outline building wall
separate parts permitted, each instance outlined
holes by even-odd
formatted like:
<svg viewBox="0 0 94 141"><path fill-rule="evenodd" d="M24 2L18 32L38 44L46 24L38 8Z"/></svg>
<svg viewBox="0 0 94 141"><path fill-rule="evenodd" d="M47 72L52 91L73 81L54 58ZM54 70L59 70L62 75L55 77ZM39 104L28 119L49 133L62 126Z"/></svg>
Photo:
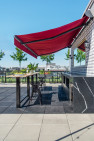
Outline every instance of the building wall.
<svg viewBox="0 0 94 141"><path fill-rule="evenodd" d="M80 36L78 38L74 43L72 47L72 51L71 51L73 55L73 50L79 46L79 44L85 40L87 40L90 44L90 49L86 48L86 64L87 65L74 67L74 61L73 61L74 59L71 60L71 73L82 74L87 75L94 76L94 18L89 24L82 32ZM94 2L94 1L91 1L87 8L87 9L90 8L91 8L91 6Z"/></svg>
<svg viewBox="0 0 94 141"><path fill-rule="evenodd" d="M74 84L73 82L74 87L73 88L73 106L74 104L73 108L73 112L76 113L94 113L94 77L75 77L74 80Z"/></svg>

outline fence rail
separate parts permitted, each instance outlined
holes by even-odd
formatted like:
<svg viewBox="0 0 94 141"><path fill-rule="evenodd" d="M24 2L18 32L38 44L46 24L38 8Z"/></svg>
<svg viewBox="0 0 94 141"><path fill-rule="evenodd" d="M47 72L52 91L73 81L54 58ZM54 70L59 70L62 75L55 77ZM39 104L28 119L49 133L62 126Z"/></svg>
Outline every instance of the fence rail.
<svg viewBox="0 0 94 141"><path fill-rule="evenodd" d="M62 81L62 72L64 71L58 71L60 70L56 71L45 71L43 75L45 76L45 82L48 83L61 83ZM10 78L12 77L8 78L7 77L6 78L7 74L9 74L9 72L0 72L0 82L3 83L16 83L16 79L14 78ZM26 78L21 78L21 82L23 83L27 83L27 82ZM40 73L39 76L41 75ZM35 79L34 80L35 82Z"/></svg>

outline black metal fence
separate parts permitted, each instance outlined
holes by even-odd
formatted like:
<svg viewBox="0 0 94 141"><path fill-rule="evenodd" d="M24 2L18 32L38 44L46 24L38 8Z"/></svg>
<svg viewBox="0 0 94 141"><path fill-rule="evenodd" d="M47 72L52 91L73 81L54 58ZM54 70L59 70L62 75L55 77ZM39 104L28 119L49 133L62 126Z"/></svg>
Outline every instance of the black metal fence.
<svg viewBox="0 0 94 141"><path fill-rule="evenodd" d="M48 83L61 83L62 81L62 77L61 79L62 75L61 76L62 72L58 71L45 71L45 82Z"/></svg>
<svg viewBox="0 0 94 141"><path fill-rule="evenodd" d="M44 76L45 78L45 82L48 83L61 83L62 81L62 74L61 76L62 72L63 71L56 70L58 71L45 71L44 74L41 75L45 75ZM0 72L0 82L3 83L16 83L16 78L7 77L8 74L9 76L9 72ZM21 78L21 82L23 83L27 83L27 82L26 78ZM40 77L41 74L39 74Z"/></svg>

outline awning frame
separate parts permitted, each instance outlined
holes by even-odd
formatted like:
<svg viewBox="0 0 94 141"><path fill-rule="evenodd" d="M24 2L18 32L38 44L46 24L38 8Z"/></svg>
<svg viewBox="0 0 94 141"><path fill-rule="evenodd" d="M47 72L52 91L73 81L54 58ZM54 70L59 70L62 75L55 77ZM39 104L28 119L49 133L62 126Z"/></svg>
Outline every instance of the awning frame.
<svg viewBox="0 0 94 141"><path fill-rule="evenodd" d="M71 47L77 39L85 28L87 27L85 26L89 26L88 25L91 21L92 19L93 21L93 17L92 17L88 19L86 23L85 23L83 27L77 35L71 44Z"/></svg>
<svg viewBox="0 0 94 141"><path fill-rule="evenodd" d="M59 37L70 32L74 31L78 29L80 29L77 35L75 35L77 36L73 38L73 40L70 45L66 44L67 45L63 48L71 48L71 47L81 33L90 22L93 18L90 18L86 21L87 22L79 26L73 28L69 30L54 36L54 35L51 37L50 37L43 39L44 38L31 41L27 41L29 42L24 41L24 42L20 39L19 38L16 34L14 37L15 39L29 51L34 55L35 55L35 59L36 58L39 56L45 55L43 51L43 55L42 52L40 55L32 49L29 47L28 48L28 44L36 43L39 42L44 41L48 41ZM58 51L62 50L62 48L60 49L59 47L59 49L53 52L50 52L46 54L48 55L54 53Z"/></svg>
<svg viewBox="0 0 94 141"><path fill-rule="evenodd" d="M21 40L21 44L24 45L31 43L43 41L54 39L63 35L70 32L80 28L88 24L86 23L84 24L82 24L82 25L67 31L52 37L45 39L35 40L37 41L24 42L24 44Z"/></svg>
<svg viewBox="0 0 94 141"><path fill-rule="evenodd" d="M25 44L23 44L23 43L15 34L14 38L20 42L22 44L30 51L37 57L38 55L30 48Z"/></svg>

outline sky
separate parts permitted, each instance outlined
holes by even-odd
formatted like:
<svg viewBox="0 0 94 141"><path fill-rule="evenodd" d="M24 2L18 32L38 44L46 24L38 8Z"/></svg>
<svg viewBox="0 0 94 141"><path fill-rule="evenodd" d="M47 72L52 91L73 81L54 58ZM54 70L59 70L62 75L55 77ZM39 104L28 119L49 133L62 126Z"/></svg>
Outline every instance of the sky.
<svg viewBox="0 0 94 141"><path fill-rule="evenodd" d="M0 50L4 51L5 55L1 61L0 62L0 66L5 67L18 67L19 65L20 64L16 61L13 61L11 57L9 56L12 55L14 51L15 53L14 39L14 35L17 35L26 34L38 32L55 28L69 23L79 19L83 16L82 15L86 8L89 1L90 0L15 0L0 0ZM66 58L65 54L67 51L67 49L65 49L56 53L55 54L55 58L53 62L53 63L57 63L55 64L63 66L67 66L69 65L69 61L66 61L65 58ZM26 67L30 62L33 63L39 63L39 66L45 66L46 63L41 61L40 57L37 58L39 59L36 59L31 56L27 54L28 61L22 62L22 67Z"/></svg>

